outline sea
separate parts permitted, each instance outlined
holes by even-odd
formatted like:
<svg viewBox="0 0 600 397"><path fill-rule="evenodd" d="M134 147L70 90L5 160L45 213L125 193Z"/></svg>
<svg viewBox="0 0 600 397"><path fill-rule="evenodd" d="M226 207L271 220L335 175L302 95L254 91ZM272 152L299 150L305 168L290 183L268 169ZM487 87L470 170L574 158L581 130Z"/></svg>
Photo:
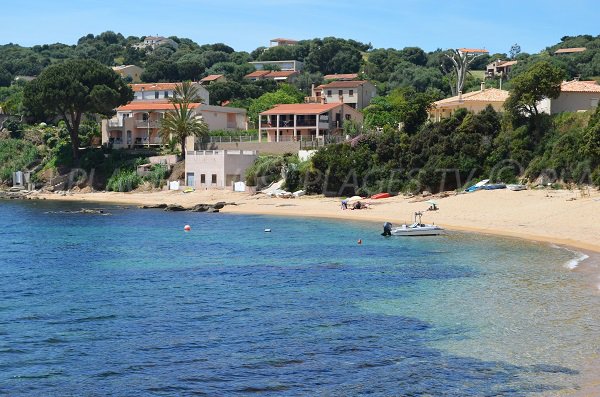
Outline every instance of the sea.
<svg viewBox="0 0 600 397"><path fill-rule="evenodd" d="M382 224L218 213L165 212L113 205L32 200L28 201L0 201L0 396L558 396L575 394L590 377L600 354L600 297L594 272L580 270L590 258L574 251L547 244L450 231L444 236L420 238L382 237ZM103 214L78 213L80 208L102 208Z"/></svg>

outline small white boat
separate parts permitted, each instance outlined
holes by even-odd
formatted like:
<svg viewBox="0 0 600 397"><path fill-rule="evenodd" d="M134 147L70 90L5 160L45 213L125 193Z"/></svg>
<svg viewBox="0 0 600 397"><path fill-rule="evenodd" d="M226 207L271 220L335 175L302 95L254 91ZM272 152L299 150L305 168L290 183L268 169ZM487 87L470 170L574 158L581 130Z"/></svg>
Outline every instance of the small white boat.
<svg viewBox="0 0 600 397"><path fill-rule="evenodd" d="M522 184L509 184L508 186L507 184L507 189L513 191L518 191L527 190L527 186Z"/></svg>
<svg viewBox="0 0 600 397"><path fill-rule="evenodd" d="M415 222L409 226L405 224L399 227L393 227L391 223L387 222L384 225L384 231L381 235L387 236L391 235L396 236L433 236L442 234L445 230L440 227L433 224L423 224L421 219L423 214L422 212L415 212Z"/></svg>

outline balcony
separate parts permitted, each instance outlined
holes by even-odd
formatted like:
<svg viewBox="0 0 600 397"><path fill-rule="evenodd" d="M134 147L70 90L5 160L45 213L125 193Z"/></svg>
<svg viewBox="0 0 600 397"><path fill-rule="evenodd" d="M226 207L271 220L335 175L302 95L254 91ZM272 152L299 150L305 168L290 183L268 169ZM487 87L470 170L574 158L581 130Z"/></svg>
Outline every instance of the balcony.
<svg viewBox="0 0 600 397"><path fill-rule="evenodd" d="M122 120L118 119L110 119L107 121L108 127L119 128L123 127L123 123Z"/></svg>
<svg viewBox="0 0 600 397"><path fill-rule="evenodd" d="M149 120L151 121L145 120L136 120L135 123L136 128L160 128L160 121L154 120Z"/></svg>

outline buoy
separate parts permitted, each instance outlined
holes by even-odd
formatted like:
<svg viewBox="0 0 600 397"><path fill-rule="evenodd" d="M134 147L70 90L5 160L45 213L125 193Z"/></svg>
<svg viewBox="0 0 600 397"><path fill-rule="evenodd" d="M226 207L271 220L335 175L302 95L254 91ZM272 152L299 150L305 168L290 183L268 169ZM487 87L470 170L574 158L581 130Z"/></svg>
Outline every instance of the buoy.
<svg viewBox="0 0 600 397"><path fill-rule="evenodd" d="M268 229L268 228L263 231L266 233L272 232L271 231L271 229Z"/></svg>
<svg viewBox="0 0 600 397"><path fill-rule="evenodd" d="M184 227L184 231L189 232L187 231L191 231L191 226L189 225L185 225Z"/></svg>
<svg viewBox="0 0 600 397"><path fill-rule="evenodd" d="M359 244L357 245L361 245L362 243L362 239L359 239L357 243Z"/></svg>

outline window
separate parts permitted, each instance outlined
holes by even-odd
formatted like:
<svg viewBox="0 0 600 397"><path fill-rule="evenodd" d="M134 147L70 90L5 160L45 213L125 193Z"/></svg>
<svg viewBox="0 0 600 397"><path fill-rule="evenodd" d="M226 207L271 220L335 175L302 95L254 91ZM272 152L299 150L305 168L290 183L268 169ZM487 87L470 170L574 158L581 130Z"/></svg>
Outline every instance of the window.
<svg viewBox="0 0 600 397"><path fill-rule="evenodd" d="M212 174L211 183L213 184L217 184L217 174Z"/></svg>
<svg viewBox="0 0 600 397"><path fill-rule="evenodd" d="M201 174L200 179L201 184L205 184L206 182L206 176L205 174Z"/></svg>
<svg viewBox="0 0 600 397"><path fill-rule="evenodd" d="M354 91L353 90L349 90L349 96L352 96L350 97L354 96Z"/></svg>
<svg viewBox="0 0 600 397"><path fill-rule="evenodd" d="M343 90L338 90L338 94L339 96L343 96Z"/></svg>
<svg viewBox="0 0 600 397"><path fill-rule="evenodd" d="M332 96L332 90L327 90L327 96L330 97Z"/></svg>
<svg viewBox="0 0 600 397"><path fill-rule="evenodd" d="M169 91L164 91L164 98L169 98Z"/></svg>
<svg viewBox="0 0 600 397"><path fill-rule="evenodd" d="M159 92L157 91L155 91L155 99L159 99Z"/></svg>
<svg viewBox="0 0 600 397"><path fill-rule="evenodd" d="M347 114L346 113L345 118L346 120L350 120L351 119L351 115Z"/></svg>

